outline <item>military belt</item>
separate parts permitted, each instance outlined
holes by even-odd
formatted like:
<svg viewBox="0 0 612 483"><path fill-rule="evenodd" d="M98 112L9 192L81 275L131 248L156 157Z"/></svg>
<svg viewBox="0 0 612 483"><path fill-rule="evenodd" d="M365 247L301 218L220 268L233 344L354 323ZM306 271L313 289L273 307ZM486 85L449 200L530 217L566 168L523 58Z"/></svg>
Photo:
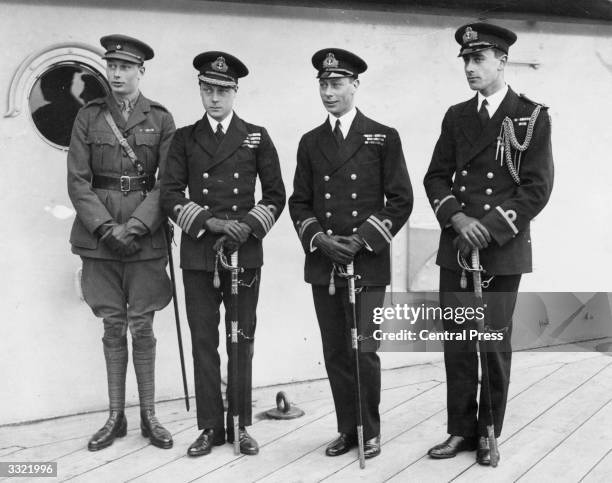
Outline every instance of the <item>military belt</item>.
<svg viewBox="0 0 612 483"><path fill-rule="evenodd" d="M152 191L156 181L155 175L136 176L134 177L126 176L114 177L98 175L93 175L92 186L95 188L120 191L122 192L139 191Z"/></svg>

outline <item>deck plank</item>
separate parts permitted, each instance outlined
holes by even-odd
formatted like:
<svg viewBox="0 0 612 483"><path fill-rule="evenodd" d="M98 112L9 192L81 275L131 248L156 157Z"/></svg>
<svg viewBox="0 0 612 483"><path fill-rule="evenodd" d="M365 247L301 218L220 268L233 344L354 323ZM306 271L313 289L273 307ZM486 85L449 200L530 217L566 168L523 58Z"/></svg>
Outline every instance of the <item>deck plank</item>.
<svg viewBox="0 0 612 483"><path fill-rule="evenodd" d="M564 363L557 366L543 366L541 371L551 371L546 375L537 374L535 369L526 370L519 374L515 371L509 388L510 392L503 433L499 441L502 460L499 467L495 469L495 477L501 481L508 481L503 474L503 468L509 465L506 461L508 451L504 445L505 441L520 431L550 406L556 403L595 372L605 366L610 361L601 357L591 357L571 363ZM470 478L490 478L490 468L478 466L475 462L474 453L460 453L461 459L435 460L424 455L420 460L411 463L391 481L400 481L412 474L418 474L421 482L450 481L470 471ZM440 441L431 441L430 446Z"/></svg>
<svg viewBox="0 0 612 483"><path fill-rule="evenodd" d="M323 456L324 448L335 435L336 417L331 406L329 415L314 422L308 426L283 438L266 448L266 452L256 459L244 459L230 467L224 467L208 474L199 481L235 481L242 475L247 474L254 480L259 480L285 467L289 462L313 458L319 460L316 466L324 466L328 459ZM406 400L416 398L440 385L438 381L428 381L428 382L385 390L383 395L386 402L380 406L382 411L400 410ZM314 479L318 474L308 473L309 478ZM347 455L348 459L355 455Z"/></svg>
<svg viewBox="0 0 612 483"><path fill-rule="evenodd" d="M407 478L413 481L418 474L418 481L448 481L439 476L440 471L449 466L464 468L472 464L474 460L474 453L462 453L452 460L439 461L430 459L426 454L427 450L446 436L446 390L444 385L444 391L440 394L441 410L424 419L421 423L400 434L395 438L383 440L382 454L366 466L365 470L357 470L357 464L345 468L329 478L330 481L347 481L357 478L363 481L385 481L398 475L395 481L403 481ZM537 367L525 367L514 372L509 395L510 401L526 390L532 385L540 382L556 371L562 364L551 365L545 364Z"/></svg>
<svg viewBox="0 0 612 483"><path fill-rule="evenodd" d="M565 439L558 446L550 448L548 453L530 469L526 469L523 475L517 480L521 482L539 483L548 479L552 479L556 481L578 481L601 461L612 448L612 434L608 429L612 420L612 391L609 391L609 401L603 403L601 407L590 416L584 412L586 408L578 407L572 409L585 416L585 421L580 425ZM609 370L608 377L612 376Z"/></svg>

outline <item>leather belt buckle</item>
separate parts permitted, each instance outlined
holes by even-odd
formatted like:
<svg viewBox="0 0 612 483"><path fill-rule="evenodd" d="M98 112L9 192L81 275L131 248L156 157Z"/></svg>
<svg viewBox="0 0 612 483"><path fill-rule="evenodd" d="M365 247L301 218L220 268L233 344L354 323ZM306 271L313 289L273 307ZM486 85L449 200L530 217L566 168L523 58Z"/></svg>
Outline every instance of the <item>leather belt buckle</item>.
<svg viewBox="0 0 612 483"><path fill-rule="evenodd" d="M120 191L125 193L130 191L130 182L131 178L128 176L121 176L120 179Z"/></svg>

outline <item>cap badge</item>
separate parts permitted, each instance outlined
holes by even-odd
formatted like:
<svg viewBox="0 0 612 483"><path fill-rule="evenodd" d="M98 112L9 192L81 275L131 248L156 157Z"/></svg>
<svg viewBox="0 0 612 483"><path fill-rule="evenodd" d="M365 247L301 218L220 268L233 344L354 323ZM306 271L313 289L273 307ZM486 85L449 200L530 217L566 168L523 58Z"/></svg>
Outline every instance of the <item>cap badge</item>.
<svg viewBox="0 0 612 483"><path fill-rule="evenodd" d="M478 40L478 33L471 28L472 27L467 27L462 38L462 39L464 43L471 42L477 40Z"/></svg>
<svg viewBox="0 0 612 483"><path fill-rule="evenodd" d="M338 60L335 58L334 54L330 52L324 60L323 63L323 67L326 68L337 68L339 64Z"/></svg>
<svg viewBox="0 0 612 483"><path fill-rule="evenodd" d="M212 69L216 71L224 73L227 72L228 68L227 64L224 58L225 57L220 56L213 62L211 64Z"/></svg>
<svg viewBox="0 0 612 483"><path fill-rule="evenodd" d="M122 49L122 45L120 44L116 44L116 50L120 50Z"/></svg>

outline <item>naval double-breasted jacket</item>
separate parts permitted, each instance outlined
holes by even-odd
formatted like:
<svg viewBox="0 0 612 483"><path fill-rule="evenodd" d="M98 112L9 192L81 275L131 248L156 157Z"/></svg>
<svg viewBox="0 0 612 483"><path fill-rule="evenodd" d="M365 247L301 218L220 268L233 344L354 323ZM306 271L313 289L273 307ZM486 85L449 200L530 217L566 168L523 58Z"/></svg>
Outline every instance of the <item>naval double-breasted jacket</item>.
<svg viewBox="0 0 612 483"><path fill-rule="evenodd" d="M263 265L262 240L272 227L282 212L286 199L277 152L265 128L245 122L234 113L226 133L220 143L214 135L206 116L194 124L178 129L170 147L166 169L161 181L161 198L163 211L175 221L182 230L181 243L181 265L182 269L214 271L215 261L214 243L221 236L205 229L205 221L211 217L242 221L251 227L252 233L239 250L239 266L246 268L257 268ZM256 181L258 176L261 184L261 199L255 204Z"/></svg>
<svg viewBox="0 0 612 483"><path fill-rule="evenodd" d="M311 242L315 234L322 232L332 235L351 235L356 233L363 237L368 247L359 251L354 259L355 273L361 277L359 282L363 285L387 285L390 281L390 245L392 238L406 222L412 210L413 194L399 136L396 130L371 120L358 110L345 140L338 146L328 121L304 135L299 143L293 193L289 201L289 208L294 225L306 255L305 264L305 282L317 285L328 285L333 262L322 254L320 250L311 251ZM342 285L344 281L337 278L336 283Z"/></svg>
<svg viewBox="0 0 612 483"><path fill-rule="evenodd" d="M428 198L442 229L436 264L449 269L460 270L453 241L457 234L450 224L451 216L460 211L471 217L479 219L493 237L492 243L480 252L480 261L487 273L500 275L526 273L532 270L530 222L543 208L549 200L553 184L553 161L551 145L551 125L547 110L543 105L534 125L529 146L520 156L519 185L513 178L501 151L502 123L506 117L511 120L519 144L525 141L531 116L538 104L509 90L491 119L482 128L477 112L477 96L465 102L450 107L443 120L441 134L437 142L424 182ZM511 148L511 156L518 168L518 152Z"/></svg>

